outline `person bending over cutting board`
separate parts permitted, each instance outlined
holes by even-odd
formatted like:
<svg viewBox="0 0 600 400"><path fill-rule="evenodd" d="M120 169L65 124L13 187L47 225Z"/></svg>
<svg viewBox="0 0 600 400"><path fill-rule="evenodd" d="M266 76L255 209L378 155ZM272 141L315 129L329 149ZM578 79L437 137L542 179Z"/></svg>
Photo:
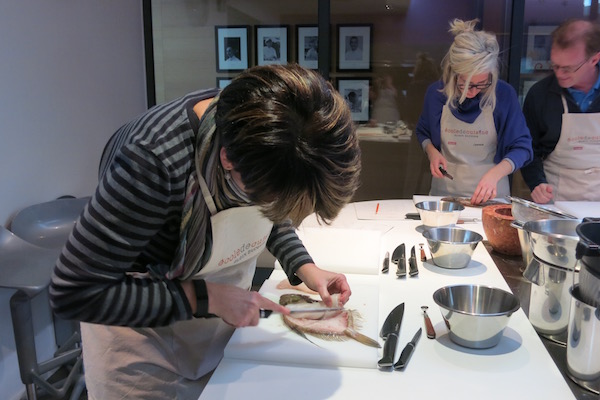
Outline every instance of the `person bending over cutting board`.
<svg viewBox="0 0 600 400"><path fill-rule="evenodd" d="M531 138L514 89L506 83L498 79L498 60L499 46L494 34L475 30L478 20L466 21L456 19L450 23L450 32L456 37L442 62L443 75L441 80L430 85L425 96L423 110L416 127L417 137L429 159L432 178L430 195L441 196L468 196L473 204L479 204L494 198L510 195L509 175L532 159ZM447 172L446 177L440 168Z"/></svg>
<svg viewBox="0 0 600 400"><path fill-rule="evenodd" d="M266 247L278 258L292 284L304 283L317 292L329 307L332 302L331 294L338 293L343 305L352 293L344 275L318 269L295 233L295 227L312 212L325 222L333 220L352 197L358 185L360 167L360 148L349 108L339 93L317 73L293 64L248 68L221 92L214 90L198 91L153 108L119 129L108 142L100 162L99 185L75 226L55 266L50 287L51 306L59 317L81 321L85 373L89 399L194 399L199 396L209 376L222 357L225 346L235 327L258 325L260 308L287 314L290 310L250 290L258 254Z"/></svg>
<svg viewBox="0 0 600 400"><path fill-rule="evenodd" d="M531 192L532 199L538 203L547 203L558 200L575 201L600 201L600 76L599 72L600 50L600 25L586 20L568 20L552 32L551 67L554 73L533 85L528 92L524 102L523 111L533 139L534 160L520 171Z"/></svg>

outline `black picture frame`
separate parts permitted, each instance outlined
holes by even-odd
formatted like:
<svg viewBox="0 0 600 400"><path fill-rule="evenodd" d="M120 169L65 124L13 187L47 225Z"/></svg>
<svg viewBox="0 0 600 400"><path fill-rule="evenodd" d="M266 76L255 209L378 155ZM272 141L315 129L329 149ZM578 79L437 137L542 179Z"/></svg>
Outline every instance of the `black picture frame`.
<svg viewBox="0 0 600 400"><path fill-rule="evenodd" d="M353 121L359 123L364 122L368 122L370 117L370 96L371 78L337 78L337 90L347 102L351 111Z"/></svg>
<svg viewBox="0 0 600 400"><path fill-rule="evenodd" d="M232 80L234 78L230 77L217 77L216 80L216 87L220 89L224 89Z"/></svg>
<svg viewBox="0 0 600 400"><path fill-rule="evenodd" d="M255 28L255 45L256 65L283 64L287 64L289 59L289 25L257 25Z"/></svg>
<svg viewBox="0 0 600 400"><path fill-rule="evenodd" d="M250 65L249 56L250 52L248 47L249 43L250 27L246 25L234 25L230 26L215 26L216 60L216 68L218 72L241 71L247 69Z"/></svg>
<svg viewBox="0 0 600 400"><path fill-rule="evenodd" d="M318 25L296 25L296 39L297 57L296 59L298 64L306 68L317 70L318 68Z"/></svg>
<svg viewBox="0 0 600 400"><path fill-rule="evenodd" d="M337 72L348 71L371 71L372 39L372 24L354 24L352 25L344 24L337 25L338 45L338 57Z"/></svg>

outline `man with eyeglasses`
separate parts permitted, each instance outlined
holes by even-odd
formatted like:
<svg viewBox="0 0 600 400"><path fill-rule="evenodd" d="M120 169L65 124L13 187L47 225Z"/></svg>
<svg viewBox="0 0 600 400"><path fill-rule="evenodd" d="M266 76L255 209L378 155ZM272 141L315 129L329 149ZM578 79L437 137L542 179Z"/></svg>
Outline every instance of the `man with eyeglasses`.
<svg viewBox="0 0 600 400"><path fill-rule="evenodd" d="M472 205L478 205L497 197L510 195L509 175L532 159L531 139L514 88L498 79L498 63L499 45L494 34L474 29L478 20L467 21L453 20L450 31L456 37L442 63L443 71L442 80L432 84L425 95L423 111L415 129L418 140L428 157L432 176L430 195L437 196L468 197Z"/></svg>
<svg viewBox="0 0 600 400"><path fill-rule="evenodd" d="M600 61L600 26L587 20L574 19L565 21L552 33L551 66L554 73L532 86L525 99L523 111L532 136L534 155L534 160L520 171L531 192L531 196L534 201L542 204L557 201L600 201L600 82L598 61Z"/></svg>

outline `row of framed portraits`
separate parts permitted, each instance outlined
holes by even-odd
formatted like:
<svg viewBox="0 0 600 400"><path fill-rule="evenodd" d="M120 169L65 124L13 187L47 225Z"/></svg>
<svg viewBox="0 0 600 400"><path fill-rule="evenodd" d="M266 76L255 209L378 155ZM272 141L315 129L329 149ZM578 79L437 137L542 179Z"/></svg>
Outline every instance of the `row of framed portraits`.
<svg viewBox="0 0 600 400"><path fill-rule="evenodd" d="M318 69L318 25L296 25L296 50L295 60L292 60L290 48L290 25L256 25L254 29L254 52L256 65L283 64L294 61L307 68ZM236 26L215 26L216 54L217 72L235 72L245 70L251 66L251 44L250 35L251 27L246 25ZM371 71L371 36L372 24L359 24L349 25L341 24L337 26L338 46L337 71Z"/></svg>
<svg viewBox="0 0 600 400"><path fill-rule="evenodd" d="M368 122L370 117L370 101L371 79L367 78L336 78L337 91L342 95L348 104L351 111L353 121L359 123ZM217 87L221 89L225 87L231 82L232 78L228 77L217 77Z"/></svg>

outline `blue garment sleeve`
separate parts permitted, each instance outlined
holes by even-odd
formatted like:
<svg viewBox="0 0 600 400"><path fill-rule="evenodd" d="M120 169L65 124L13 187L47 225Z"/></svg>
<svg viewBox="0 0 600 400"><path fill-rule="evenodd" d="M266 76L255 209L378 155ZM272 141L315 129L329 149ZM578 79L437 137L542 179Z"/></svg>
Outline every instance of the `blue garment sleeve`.
<svg viewBox="0 0 600 400"><path fill-rule="evenodd" d="M429 86L426 92L424 102L423 109L415 130L419 142L423 147L423 142L428 139L439 151L441 148L441 142L440 125L442 110L446 100L445 95L440 91L443 87L442 82L438 81Z"/></svg>
<svg viewBox="0 0 600 400"><path fill-rule="evenodd" d="M496 93L497 97L496 107L494 111L494 117L498 138L497 151L493 162L498 163L506 158L514 163L514 168L518 169L527 164L533 159L532 140L514 88L503 81L499 81Z"/></svg>

